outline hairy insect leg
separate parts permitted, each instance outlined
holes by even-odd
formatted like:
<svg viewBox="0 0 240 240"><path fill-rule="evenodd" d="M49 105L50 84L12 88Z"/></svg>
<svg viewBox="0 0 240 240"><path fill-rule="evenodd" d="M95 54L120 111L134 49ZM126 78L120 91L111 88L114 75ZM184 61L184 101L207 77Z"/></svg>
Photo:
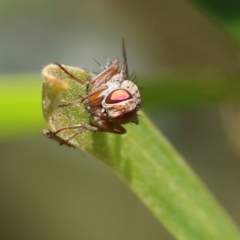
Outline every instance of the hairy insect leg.
<svg viewBox="0 0 240 240"><path fill-rule="evenodd" d="M114 124L112 125L114 129L115 130L111 133L120 134L125 134L126 133L126 129L119 124Z"/></svg>
<svg viewBox="0 0 240 240"><path fill-rule="evenodd" d="M124 128L119 124L109 122L105 120L100 120L102 121L98 121L99 126L95 126L87 124L79 124L61 128L57 130L54 132L50 130L46 129L40 131L41 134L47 137L56 141L61 145L65 145L69 147L74 147L75 149L75 146L68 142L80 134L87 130L93 131L98 132L96 131L103 132L108 132L118 134L124 134L126 133L126 129ZM70 130L71 129L81 129L77 131L71 134L71 135L64 139L58 136L59 133L66 130Z"/></svg>
<svg viewBox="0 0 240 240"><path fill-rule="evenodd" d="M80 124L64 127L59 129L54 132L52 132L52 137L56 136L59 133L66 130L75 129L80 129L80 130L71 134L68 138L63 141L65 141L67 142L75 137L79 134L86 130L104 132L109 132L117 134L124 134L126 133L126 129L121 126L120 124L112 123L108 121L104 120L98 120L97 122L98 126L91 125L87 124Z"/></svg>
<svg viewBox="0 0 240 240"><path fill-rule="evenodd" d="M113 62L107 57L105 55L105 57L107 61L105 68L105 69L109 67Z"/></svg>
<svg viewBox="0 0 240 240"><path fill-rule="evenodd" d="M66 145L70 147L76 147L70 143L68 142L79 134L83 133L85 130L98 131L99 129L100 128L87 124L76 124L78 125L74 125L66 127L61 128L55 131L56 132L49 130L45 129L40 132L43 135L58 142L61 145ZM63 139L56 134L58 134L63 131L73 129L79 129L79 128L81 129L73 133L65 139Z"/></svg>
<svg viewBox="0 0 240 240"><path fill-rule="evenodd" d="M79 79L73 75L68 71L60 64L56 62L55 64L62 70L71 78L79 83L83 84L84 85L88 84L86 83L88 82L82 81L84 80Z"/></svg>
<svg viewBox="0 0 240 240"><path fill-rule="evenodd" d="M44 129L39 132L46 137L48 137L50 139L54 140L60 144L61 145L66 145L66 146L75 148L75 146L67 142L63 139L59 137L56 135L54 135L52 131L47 129Z"/></svg>
<svg viewBox="0 0 240 240"><path fill-rule="evenodd" d="M67 103L59 104L58 107L66 107L74 105L82 102L83 100L83 98L80 98L78 99Z"/></svg>
<svg viewBox="0 0 240 240"><path fill-rule="evenodd" d="M98 131L104 132L108 132L118 134L124 134L126 133L126 129L119 124L110 122L102 119L99 119L96 121L99 126Z"/></svg>
<svg viewBox="0 0 240 240"><path fill-rule="evenodd" d="M93 59L94 62L97 63L98 66L103 70L107 69L101 65L97 60Z"/></svg>
<svg viewBox="0 0 240 240"><path fill-rule="evenodd" d="M77 131L72 134L69 136L63 141L68 142L70 141L70 140L74 138L79 134L83 133L84 130L83 129L78 131ZM86 130L86 129L85 128L85 130Z"/></svg>
<svg viewBox="0 0 240 240"><path fill-rule="evenodd" d="M87 124L76 124L78 125L74 125L65 127L59 129L52 133L55 135L63 131L73 129L77 129L81 128L84 132L84 130L88 130L97 131L98 129L97 127Z"/></svg>

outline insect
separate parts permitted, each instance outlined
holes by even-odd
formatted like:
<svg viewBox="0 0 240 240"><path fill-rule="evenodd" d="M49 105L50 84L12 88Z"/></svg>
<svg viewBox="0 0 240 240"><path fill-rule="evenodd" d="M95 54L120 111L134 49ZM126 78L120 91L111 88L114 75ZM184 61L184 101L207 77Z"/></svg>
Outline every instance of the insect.
<svg viewBox="0 0 240 240"><path fill-rule="evenodd" d="M82 123L61 128L53 132L48 130L43 134L58 141L62 144L68 145L68 141L72 139L82 132L86 130L105 132L120 134L126 134L126 129L121 125L131 122L138 124L137 112L141 105L141 98L139 90L136 84L129 79L127 61L124 39L122 43L123 63L123 67L119 72L119 60L114 60L113 62L109 62L102 72L101 72L86 82L76 78L70 73L60 64L56 63L57 66L74 80L75 80L80 84L85 84L87 89L86 94L75 101L59 105L59 107L67 107L80 102L80 103L84 104L93 122L89 124ZM63 141L56 134L69 129L76 129L76 131Z"/></svg>

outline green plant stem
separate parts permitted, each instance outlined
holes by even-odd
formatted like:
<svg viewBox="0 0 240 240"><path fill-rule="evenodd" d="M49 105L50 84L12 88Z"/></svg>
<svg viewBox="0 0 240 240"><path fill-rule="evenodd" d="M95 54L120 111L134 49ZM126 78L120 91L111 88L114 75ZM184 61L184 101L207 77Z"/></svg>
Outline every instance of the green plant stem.
<svg viewBox="0 0 240 240"><path fill-rule="evenodd" d="M173 148L157 129L153 126L144 113L140 112L140 123L138 126L130 124L126 125L127 133L121 136L113 134L98 132L94 134L88 131L78 135L69 142L76 147L89 153L110 167L120 178L124 180L133 191L156 217L160 221L164 224L169 231L178 239L201 240L209 239L213 240L230 239L240 239L240 235L237 229L226 214L219 206L203 185L185 163L183 159ZM54 82L49 81L46 75L43 86L43 108L47 114L45 118L48 122L51 131L64 127L82 123L88 123L89 117L85 107L81 104L62 108L54 107L49 112L45 110L51 105L45 105L46 96L56 107L56 91L60 91L58 87L53 87ZM84 88L59 70L53 65L47 66L48 73L53 75L59 80L65 81L71 88L65 91L59 100L61 103L70 102L76 99L85 92ZM75 76L85 78L87 73L80 69L64 66ZM58 134L58 137L65 139L75 131L73 130L67 130Z"/></svg>

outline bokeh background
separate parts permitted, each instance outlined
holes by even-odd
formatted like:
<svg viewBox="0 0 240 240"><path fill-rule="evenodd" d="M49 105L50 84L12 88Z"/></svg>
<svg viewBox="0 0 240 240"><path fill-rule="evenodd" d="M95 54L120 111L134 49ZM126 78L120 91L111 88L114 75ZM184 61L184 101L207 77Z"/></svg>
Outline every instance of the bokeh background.
<svg viewBox="0 0 240 240"><path fill-rule="evenodd" d="M240 24L240 1L214 0L209 1L159 0L140 1L114 0L84 0L24 0L20 1L2 0L0 4L0 76L1 90L0 163L0 239L8 240L17 239L90 239L118 240L125 239L137 240L154 239L164 239L169 240L173 238L157 221L137 198L106 166L82 152L61 146L39 135L39 129L46 127L41 112L41 70L46 64L56 61L65 64L82 67L97 72L100 68L92 59L96 60L105 65L105 56L111 59L121 58L121 42L124 37L126 44L130 71L136 71L138 78L138 85L143 86L144 108L155 124L165 135L220 203L237 225L240 225L240 183L239 109L238 101L226 101L222 98L205 101L204 96L208 97L222 91L232 82L239 82L240 72L239 58ZM194 98L189 88L179 88L180 96L168 86L169 81L172 86L199 85L199 91L203 93L200 98ZM162 88L152 96L150 91L155 85ZM210 80L215 87L203 89ZM231 100L231 92L224 97Z"/></svg>

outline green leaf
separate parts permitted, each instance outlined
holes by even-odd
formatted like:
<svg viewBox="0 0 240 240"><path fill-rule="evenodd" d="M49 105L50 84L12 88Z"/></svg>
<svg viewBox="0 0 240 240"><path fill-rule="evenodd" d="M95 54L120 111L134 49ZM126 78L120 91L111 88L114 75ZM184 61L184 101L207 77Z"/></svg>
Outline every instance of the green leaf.
<svg viewBox="0 0 240 240"><path fill-rule="evenodd" d="M169 231L178 239L209 239L213 240L226 239L240 239L240 234L232 222L186 164L182 158L162 135L152 124L144 113L140 111L140 124L136 126L130 124L126 125L127 133L120 136L115 134L86 131L72 139L70 143L87 152L106 164L126 183L156 217L160 221L164 224ZM72 106L55 108L56 102L63 103L67 103L78 99L80 95L84 95L86 90L83 86L70 78L56 66L51 65L47 67L48 74L44 76L43 93L49 92L47 95L43 94L43 97L47 96L50 104L44 106L46 99L43 99L43 108L55 109L49 117L47 117L51 131L56 131L56 129L81 123L88 123L89 119L88 113L83 105L79 103ZM82 79L87 79L88 73L81 69L74 68L65 66L73 75ZM59 133L58 137L65 139L76 130L71 129ZM65 81L71 87L65 91L58 86L65 86L60 84L59 81ZM50 86L48 83L49 73L54 75L50 78L57 80L55 89L52 79ZM56 92L57 88L61 97ZM50 105L52 101L54 106Z"/></svg>
<svg viewBox="0 0 240 240"><path fill-rule="evenodd" d="M237 102L240 98L240 88L239 75L215 75L209 76L196 74L192 76L179 74L171 75L173 76L168 76L141 78L139 82L143 98L143 110L150 111L161 112L165 110L171 111L179 109L185 109L189 108L194 109L209 105L218 104L223 102L228 103ZM15 138L37 134L38 130L44 127L44 122L41 103L41 77L34 74L23 74L21 75L4 75L0 76L1 87L0 90L0 103L1 111L0 126L2 126L0 133L0 139ZM44 109L44 115L46 119L46 113ZM77 93L78 98L81 93Z"/></svg>

